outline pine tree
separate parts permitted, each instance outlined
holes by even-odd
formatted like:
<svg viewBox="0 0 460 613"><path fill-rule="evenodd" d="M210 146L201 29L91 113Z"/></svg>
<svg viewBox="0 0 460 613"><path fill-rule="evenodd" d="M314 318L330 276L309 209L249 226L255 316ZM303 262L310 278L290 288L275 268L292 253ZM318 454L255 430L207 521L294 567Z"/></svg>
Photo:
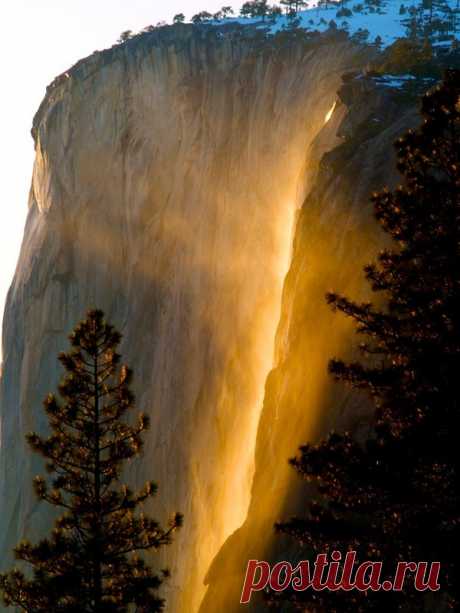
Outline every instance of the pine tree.
<svg viewBox="0 0 460 613"><path fill-rule="evenodd" d="M285 6L286 8L286 12L288 15L292 14L297 15L297 13L302 9L309 5L306 1L302 0L280 0L281 4Z"/></svg>
<svg viewBox="0 0 460 613"><path fill-rule="evenodd" d="M230 6L224 6L223 8L222 6L221 12L223 16L223 18L227 18L233 15L234 15L234 11L232 7Z"/></svg>
<svg viewBox="0 0 460 613"><path fill-rule="evenodd" d="M213 19L213 15L210 13L206 11L201 11L203 12L198 13L193 16L191 20L192 22L193 23L197 25L205 23L210 21Z"/></svg>
<svg viewBox="0 0 460 613"><path fill-rule="evenodd" d="M277 20L278 18L282 16L282 10L280 6L276 5L272 5L269 11L269 15L272 20Z"/></svg>
<svg viewBox="0 0 460 613"><path fill-rule="evenodd" d="M168 529L163 529L158 522L141 513L138 509L157 492L157 486L152 482L147 483L142 491L134 493L119 481L124 463L135 457L142 449L142 434L149 426L148 416L140 414L134 426L126 419L134 407L134 394L128 389L133 374L127 367L120 365L120 356L116 350L121 338L120 334L105 322L102 311L92 310L70 335L71 351L60 355L59 359L67 372L59 387L61 401L51 394L43 401L52 433L46 439L33 432L27 436L29 445L46 459L46 468L53 476L50 487L43 477L35 477L34 487L39 499L63 510L63 514L58 518L51 536L34 545L24 541L15 550L16 558L30 568L31 572L15 569L0 577L4 603L28 612L119 613L135 610L152 612L163 610L163 601L158 595L158 589L168 572L155 573L141 556L143 552L157 549L170 543L173 531L181 525L182 517L177 513Z"/></svg>
<svg viewBox="0 0 460 613"><path fill-rule="evenodd" d="M226 19L230 17L235 14L234 13L233 8L230 6L223 6L219 12L221 16L221 19Z"/></svg>
<svg viewBox="0 0 460 613"><path fill-rule="evenodd" d="M133 36L133 32L130 30L126 30L121 33L117 42L121 44L126 42L132 38Z"/></svg>
<svg viewBox="0 0 460 613"><path fill-rule="evenodd" d="M270 8L268 4L268 0L250 0L252 1L245 2L241 8L240 13L242 16L251 17L260 17L264 20L270 12Z"/></svg>
<svg viewBox="0 0 460 613"><path fill-rule="evenodd" d="M305 445L291 462L300 475L311 483L309 493L317 498L308 504L307 516L276 525L279 531L294 538L311 558L322 552L356 550L360 561L371 560L384 562L384 579L391 579L398 561L441 561L441 592L430 606L428 597L408 587L402 592L290 592L286 597L308 612L429 611L459 610L460 604L456 544L459 540L460 508L458 435L459 427L459 400L456 387L460 365L460 71L448 71L442 84L424 96L422 103L423 124L417 131L409 131L397 141L398 168L405 178L404 184L393 191L385 190L373 196L377 220L393 242L393 248L382 251L376 263L365 268L367 280L384 304L379 308L370 303L360 304L333 293L327 296L332 307L352 318L363 341L359 346L364 361L349 363L333 359L329 368L335 379L368 394L375 408L371 437L360 443L349 433L333 434L316 445Z"/></svg>

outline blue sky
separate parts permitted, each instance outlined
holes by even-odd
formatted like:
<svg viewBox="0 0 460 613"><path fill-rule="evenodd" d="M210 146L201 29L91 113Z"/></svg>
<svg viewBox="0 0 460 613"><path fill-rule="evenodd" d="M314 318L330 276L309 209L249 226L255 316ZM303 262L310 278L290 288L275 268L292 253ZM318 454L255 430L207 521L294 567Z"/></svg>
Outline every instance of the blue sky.
<svg viewBox="0 0 460 613"><path fill-rule="evenodd" d="M1 84L0 107L0 205L1 209L0 236L0 318L3 313L5 297L13 275L19 251L27 209L27 200L33 161L33 146L30 131L33 116L44 95L46 87L55 77L78 60L96 50L111 46L123 30L137 31L148 25L164 20L169 21L180 11L188 18L200 10L216 11L224 5L239 7L243 3L224 0L13 0L0 2L0 22L3 26L0 38L0 66Z"/></svg>

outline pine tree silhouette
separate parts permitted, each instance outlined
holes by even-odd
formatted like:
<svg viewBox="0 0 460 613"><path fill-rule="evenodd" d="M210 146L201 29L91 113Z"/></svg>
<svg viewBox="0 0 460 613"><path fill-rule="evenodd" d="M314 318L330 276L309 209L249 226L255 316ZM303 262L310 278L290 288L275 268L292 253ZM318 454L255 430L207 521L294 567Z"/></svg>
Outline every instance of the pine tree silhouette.
<svg viewBox="0 0 460 613"><path fill-rule="evenodd" d="M288 14L292 14L297 15L298 12L303 8L307 7L308 3L304 0L280 0L281 4L286 7L286 13Z"/></svg>
<svg viewBox="0 0 460 613"><path fill-rule="evenodd" d="M363 341L359 347L365 360L353 363L332 360L329 371L339 381L368 394L376 408L371 436L363 445L349 433L333 433L318 444L301 447L299 456L289 461L303 478L310 482L308 516L277 524L277 530L294 538L309 558L323 552L357 550L359 560L384 561L384 579L390 579L398 561L441 561L441 590L434 601L407 585L403 592L291 592L283 596L308 612L431 611L459 610L460 604L456 545L459 541L460 508L458 434L459 420L458 374L460 370L460 71L447 71L443 83L422 98L423 123L418 130L408 132L396 142L399 169L406 181L394 191L385 190L372 196L377 219L395 246L380 253L377 263L365 268L368 283L383 298L383 307L358 303L332 293L327 298L332 307L352 318ZM277 603L280 598L273 594L270 599Z"/></svg>
<svg viewBox="0 0 460 613"><path fill-rule="evenodd" d="M101 310L91 310L70 336L72 350L58 357L67 372L59 387L62 403L50 394L44 402L52 434L46 439L34 433L27 435L28 444L47 460L47 470L54 476L49 488L43 477L35 477L34 487L39 499L62 509L64 513L56 520L51 536L35 545L24 541L15 550L16 559L26 563L32 572L15 569L0 577L4 604L32 613L45 612L105 613L135 611L163 611L163 602L157 591L168 572L155 573L141 556L143 552L170 544L172 532L182 524L182 517L176 513L168 529L164 529L154 520L142 514L138 508L156 493L158 487L152 482L147 483L142 491L135 493L120 483L121 472L125 462L139 454L142 447L142 434L149 426L147 415L140 414L134 427L125 419L134 406L134 395L129 389L132 373L126 366L120 366L120 356L116 351L122 336L107 323Z"/></svg>

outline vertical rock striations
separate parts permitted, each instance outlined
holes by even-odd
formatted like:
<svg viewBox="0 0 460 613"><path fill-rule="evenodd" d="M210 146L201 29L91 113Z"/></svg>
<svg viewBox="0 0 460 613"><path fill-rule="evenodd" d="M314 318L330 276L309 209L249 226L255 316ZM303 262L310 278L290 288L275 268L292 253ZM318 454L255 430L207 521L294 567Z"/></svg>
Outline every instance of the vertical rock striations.
<svg viewBox="0 0 460 613"><path fill-rule="evenodd" d="M66 334L91 306L101 307L124 335L122 354L135 371L139 408L151 414L152 424L142 461L131 468L131 476L137 483L153 477L161 487L156 508L149 510L162 519L177 509L185 514L185 527L160 563L169 565L173 574L168 589L168 612L197 612L204 593L204 580L209 566L226 539L248 518L242 529L225 546L207 577L210 584L203 611L232 610L231 590L238 583L247 540L263 552L264 531L252 526L268 526L285 505L290 476L272 473L314 429L319 412L326 411L329 385L324 372L327 358L338 349L349 330L334 322L321 303L327 287L354 288L357 268L373 241L364 230L370 215L359 210L367 200L356 188L355 176L365 173L370 160L353 158L348 184L333 166L322 172L322 187L311 193L298 221L293 264L288 275L278 336L276 366L269 377L263 415L259 425L266 376L273 365L274 339L280 316L282 285L288 268L295 214L313 180L321 154L337 144L336 131L344 110L340 105L324 129L324 118L336 97L342 74L365 63L361 53L338 37L307 44L300 42L261 43L238 29L224 34L218 30L182 27L155 32L82 61L51 85L34 122L36 156L24 242L6 308L4 328L4 362L1 382L0 513L0 549L3 559L22 535L38 538L51 519L36 503L29 483L41 465L24 447L24 432L47 429L40 398L56 387L60 374L55 355L66 346ZM257 428L256 480L250 505ZM304 410L310 413L309 428L304 428ZM347 263L343 254L351 248L352 259ZM306 311L307 327L300 323Z"/></svg>

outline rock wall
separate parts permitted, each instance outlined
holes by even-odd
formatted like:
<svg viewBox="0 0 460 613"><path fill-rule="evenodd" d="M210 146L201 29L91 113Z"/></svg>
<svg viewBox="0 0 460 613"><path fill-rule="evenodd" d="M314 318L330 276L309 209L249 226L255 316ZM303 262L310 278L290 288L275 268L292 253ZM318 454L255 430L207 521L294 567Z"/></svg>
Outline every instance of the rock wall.
<svg viewBox="0 0 460 613"><path fill-rule="evenodd" d="M363 65L367 56L338 37L307 43L300 41L262 42L241 33L186 27L155 32L108 51L94 54L57 79L50 87L34 122L36 156L25 237L6 308L0 403L0 549L4 566L10 564L10 549L24 534L35 540L49 526L50 514L36 503L30 483L43 466L24 446L25 431L47 431L40 399L56 387L61 373L55 356L67 347L66 336L89 307L99 306L123 333L122 355L135 372L138 406L153 417L142 460L129 467L131 479L139 484L152 477L161 485L157 503L147 510L164 521L173 510L185 513L185 526L166 553L154 558L172 569L172 579L166 592L169 612L195 612L203 599L205 574L221 546L247 517L253 475L256 434L258 439L256 482L249 517L258 503L257 488L268 486L273 495L264 497L264 507L286 491L283 474L279 485L260 476L264 465L292 453L305 428L300 426L304 408L317 412L307 419L313 425L324 404L323 394L328 385L321 371L336 341L324 342L331 321L313 308L360 224L338 203L331 174L332 201L317 199L310 213L304 208L297 228L309 228L304 237L318 267L314 269L298 255L305 245L296 237L293 266L289 274L277 344L277 367L269 377L264 412L259 426L266 376L272 367L275 334L280 317L282 286L289 265L296 212L312 183L323 152L337 145L336 128L344 110L339 108L328 125L323 121L335 98L343 73ZM302 342L295 337L292 317L300 317L296 299L309 303L309 331L302 332ZM283 373L299 341L305 345L293 376L283 382ZM294 297L292 286L298 284L316 298ZM289 423L281 443L274 437L283 419ZM212 589L224 594L218 574L211 572ZM300 383L306 375L312 382L306 399ZM295 382L288 404L281 391ZM332 337L338 342L346 333L338 326Z"/></svg>

